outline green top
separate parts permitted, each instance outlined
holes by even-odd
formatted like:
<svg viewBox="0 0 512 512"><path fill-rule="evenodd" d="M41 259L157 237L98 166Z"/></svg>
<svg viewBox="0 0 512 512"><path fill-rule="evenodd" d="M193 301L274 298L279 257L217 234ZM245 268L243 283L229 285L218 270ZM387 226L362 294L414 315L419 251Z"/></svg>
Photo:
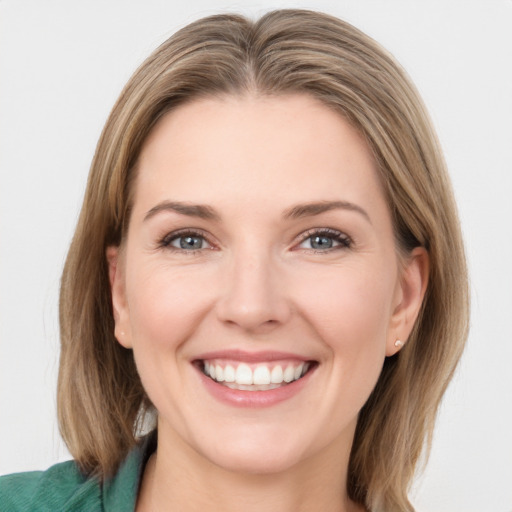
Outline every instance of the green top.
<svg viewBox="0 0 512 512"><path fill-rule="evenodd" d="M0 477L0 511L5 512L126 512L134 511L140 482L144 467L156 444L156 436L148 435L130 452L113 478L106 480L102 486L96 477L84 477L73 460L57 464L46 470L13 474Z"/></svg>

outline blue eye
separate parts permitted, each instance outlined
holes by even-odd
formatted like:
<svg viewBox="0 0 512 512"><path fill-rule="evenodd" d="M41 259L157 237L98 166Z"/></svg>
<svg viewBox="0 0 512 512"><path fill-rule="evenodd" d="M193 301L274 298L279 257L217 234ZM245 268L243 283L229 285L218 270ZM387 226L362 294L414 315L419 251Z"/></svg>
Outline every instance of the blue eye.
<svg viewBox="0 0 512 512"><path fill-rule="evenodd" d="M197 236L188 235L186 236L182 236L178 237L171 241L169 245L178 248L185 250L196 250L204 248L205 241L203 237Z"/></svg>
<svg viewBox="0 0 512 512"><path fill-rule="evenodd" d="M308 238L311 248L316 249L329 249L333 247L336 242L330 237L322 235L316 235Z"/></svg>
<svg viewBox="0 0 512 512"><path fill-rule="evenodd" d="M323 252L340 248L348 248L351 244L351 240L340 231L328 229L330 230L325 230L310 232L306 233L305 237L299 245L299 248Z"/></svg>
<svg viewBox="0 0 512 512"><path fill-rule="evenodd" d="M204 236L198 233L192 232L185 232L176 232L168 234L160 243L161 246L173 250L192 252L204 249L210 249L212 244L209 244Z"/></svg>

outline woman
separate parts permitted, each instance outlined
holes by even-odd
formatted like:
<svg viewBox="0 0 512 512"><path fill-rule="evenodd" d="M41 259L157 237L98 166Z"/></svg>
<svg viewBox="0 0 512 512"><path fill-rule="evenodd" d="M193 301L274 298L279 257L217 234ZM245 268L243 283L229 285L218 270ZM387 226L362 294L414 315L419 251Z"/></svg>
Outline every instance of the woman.
<svg viewBox="0 0 512 512"><path fill-rule="evenodd" d="M326 15L305 11L275 11L253 23L239 16L213 16L189 25L165 42L130 79L105 126L93 161L83 206L62 278L60 319L62 344L58 394L60 431L76 461L55 466L46 472L5 477L0 483L0 498L13 509L210 510L413 510L406 493L424 444L430 440L437 407L460 357L467 331L467 280L461 236L450 185L436 140L417 93L394 60L372 40L348 24Z"/></svg>

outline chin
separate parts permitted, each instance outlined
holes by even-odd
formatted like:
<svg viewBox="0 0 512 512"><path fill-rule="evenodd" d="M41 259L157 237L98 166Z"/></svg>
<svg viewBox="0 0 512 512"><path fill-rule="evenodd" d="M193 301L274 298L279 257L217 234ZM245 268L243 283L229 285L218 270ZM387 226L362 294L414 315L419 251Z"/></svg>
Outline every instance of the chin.
<svg viewBox="0 0 512 512"><path fill-rule="evenodd" d="M284 432L280 429L276 432L268 432L268 429L263 428L258 432L247 432L243 435L235 436L231 435L219 438L206 446L202 454L213 464L227 471L243 474L273 474L287 471L297 465L306 455L303 447L309 444L304 440L301 444L298 439L293 439L288 429Z"/></svg>
<svg viewBox="0 0 512 512"><path fill-rule="evenodd" d="M239 450L231 450L220 457L217 453L210 459L213 464L227 471L239 474L262 475L268 475L286 472L298 464L300 459L296 454L284 453L277 453L265 448L258 446L251 449Z"/></svg>

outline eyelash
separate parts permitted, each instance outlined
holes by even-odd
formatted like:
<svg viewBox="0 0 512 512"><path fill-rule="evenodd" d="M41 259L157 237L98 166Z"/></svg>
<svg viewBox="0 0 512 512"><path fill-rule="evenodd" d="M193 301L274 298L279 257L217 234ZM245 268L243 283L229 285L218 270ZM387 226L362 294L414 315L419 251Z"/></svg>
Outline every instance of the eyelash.
<svg viewBox="0 0 512 512"><path fill-rule="evenodd" d="M339 244L339 245L322 250L313 248L309 249L304 249L310 252L317 253L327 253L338 250L347 249L351 247L353 242L352 242L351 238L341 231L330 228L324 228L320 229L312 229L307 231L303 234L300 237L299 245L314 237L324 237L330 239Z"/></svg>
<svg viewBox="0 0 512 512"><path fill-rule="evenodd" d="M350 237L340 231L330 228L322 228L320 229L311 229L302 234L298 238L298 243L294 245L294 250L300 250L300 245L315 236L328 238L339 244L339 245L325 249L318 249L310 248L302 249L308 252L325 254L333 251L350 248L353 242ZM198 230L183 229L166 234L158 243L158 248L165 248L174 252L185 253L190 255L195 254L207 248L189 249L179 248L171 245L171 243L181 238L189 237L202 239L210 246L209 251L216 246L208 238L205 232Z"/></svg>
<svg viewBox="0 0 512 512"><path fill-rule="evenodd" d="M216 247L212 242L210 242L205 232L198 230L183 229L166 234L159 242L158 245L159 248L164 248L176 252L190 254L188 255L195 254L207 248L191 249L189 250L172 246L172 242L181 238L189 237L196 238L200 238L204 240L209 246ZM211 250L210 248L207 249Z"/></svg>

